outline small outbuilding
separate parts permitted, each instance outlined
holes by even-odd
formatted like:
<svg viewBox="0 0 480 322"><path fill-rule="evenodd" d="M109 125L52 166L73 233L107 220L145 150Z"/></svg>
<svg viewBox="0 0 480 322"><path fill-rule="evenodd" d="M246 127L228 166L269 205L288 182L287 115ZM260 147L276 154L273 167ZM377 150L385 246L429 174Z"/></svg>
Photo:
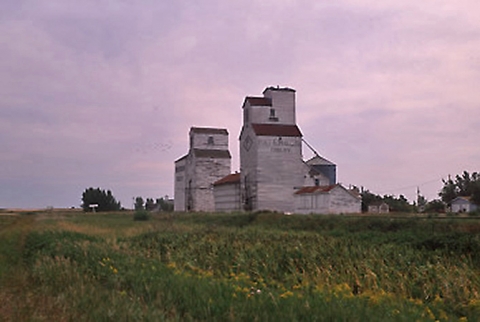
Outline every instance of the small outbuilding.
<svg viewBox="0 0 480 322"><path fill-rule="evenodd" d="M379 214L384 213L389 213L390 211L389 205L387 203L383 202L376 202L378 203L373 203L369 205L368 206L368 212L371 213L375 213Z"/></svg>
<svg viewBox="0 0 480 322"><path fill-rule="evenodd" d="M295 213L304 214L329 214L352 213L361 213L361 199L359 195L347 189L338 183L333 185L323 186L313 186L303 187L294 193L295 209Z"/></svg>
<svg viewBox="0 0 480 322"><path fill-rule="evenodd" d="M451 211L456 213L463 212L472 212L477 210L478 206L474 203L472 202L470 197L461 196L456 198L451 201Z"/></svg>
<svg viewBox="0 0 480 322"><path fill-rule="evenodd" d="M226 212L237 211L241 210L241 192L240 177L240 173L232 173L213 183L213 190L215 206L215 211L220 212Z"/></svg>

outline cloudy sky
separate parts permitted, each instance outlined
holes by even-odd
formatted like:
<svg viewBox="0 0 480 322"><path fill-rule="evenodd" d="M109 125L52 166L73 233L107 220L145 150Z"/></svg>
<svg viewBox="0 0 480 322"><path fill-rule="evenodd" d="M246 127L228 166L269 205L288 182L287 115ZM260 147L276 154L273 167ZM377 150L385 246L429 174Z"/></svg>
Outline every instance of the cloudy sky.
<svg viewBox="0 0 480 322"><path fill-rule="evenodd" d="M394 0L340 0L336 1L278 0L143 0L78 0L2 0L0 7L0 208L65 207L81 205L81 193L88 187L110 189L126 208L131 207L133 196L158 197L173 194L173 161L187 153L190 126L226 127L229 131L233 171L238 169L238 137L241 125L241 106L245 96L260 96L266 86L287 86L297 90L297 120L306 140L322 155L337 164L338 180L345 185L354 184L380 194L403 194L413 200L417 186L428 199L434 199L442 185L441 179L462 171L480 171L480 37L479 2L475 0Z"/></svg>

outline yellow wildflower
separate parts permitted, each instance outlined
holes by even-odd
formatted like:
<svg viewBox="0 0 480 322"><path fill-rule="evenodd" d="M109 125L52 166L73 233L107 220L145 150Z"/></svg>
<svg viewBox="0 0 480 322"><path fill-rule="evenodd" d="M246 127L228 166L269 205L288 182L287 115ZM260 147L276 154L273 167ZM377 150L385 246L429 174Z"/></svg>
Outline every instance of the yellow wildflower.
<svg viewBox="0 0 480 322"><path fill-rule="evenodd" d="M280 298L285 298L293 296L293 292L289 291L288 291L284 292L284 293L280 295Z"/></svg>
<svg viewBox="0 0 480 322"><path fill-rule="evenodd" d="M422 315L424 317L426 317L432 320L435 320L435 316L431 310L429 309L431 308L426 307Z"/></svg>

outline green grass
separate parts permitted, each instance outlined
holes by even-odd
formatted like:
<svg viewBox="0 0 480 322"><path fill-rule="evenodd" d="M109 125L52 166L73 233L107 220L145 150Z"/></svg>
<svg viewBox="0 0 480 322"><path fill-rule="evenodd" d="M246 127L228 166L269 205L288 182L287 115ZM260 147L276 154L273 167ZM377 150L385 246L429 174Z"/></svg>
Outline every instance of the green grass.
<svg viewBox="0 0 480 322"><path fill-rule="evenodd" d="M2 304L0 314L6 320L25 321L36 320L125 321L129 320L164 321L394 321L475 321L480 319L480 221L475 218L402 217L286 216L274 213L232 214L166 214L152 215L149 221L133 221L134 213L96 214L66 214L41 213L15 217L0 217L0 300Z"/></svg>

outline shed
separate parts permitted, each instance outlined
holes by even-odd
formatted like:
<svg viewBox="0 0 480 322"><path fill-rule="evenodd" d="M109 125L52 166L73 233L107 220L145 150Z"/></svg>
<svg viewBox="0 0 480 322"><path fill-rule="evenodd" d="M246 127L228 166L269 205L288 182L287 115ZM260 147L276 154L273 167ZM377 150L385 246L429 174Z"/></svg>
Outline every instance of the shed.
<svg viewBox="0 0 480 322"><path fill-rule="evenodd" d="M456 198L451 201L451 211L456 213L461 212L472 212L477 210L478 206L474 203L472 202L470 197L462 196Z"/></svg>
<svg viewBox="0 0 480 322"><path fill-rule="evenodd" d="M371 213L389 213L390 209L388 204L384 202L378 202L368 205L368 212Z"/></svg>
<svg viewBox="0 0 480 322"><path fill-rule="evenodd" d="M241 210L241 198L240 177L240 173L234 173L228 175L217 181L213 183L213 190L215 207L215 211L222 212L226 212L237 211Z"/></svg>
<svg viewBox="0 0 480 322"><path fill-rule="evenodd" d="M304 214L309 214L313 213L324 214L357 213L361 213L361 198L356 194L348 190L340 184L334 184L336 185L320 186L313 186L303 187L294 193L295 207L295 213Z"/></svg>

